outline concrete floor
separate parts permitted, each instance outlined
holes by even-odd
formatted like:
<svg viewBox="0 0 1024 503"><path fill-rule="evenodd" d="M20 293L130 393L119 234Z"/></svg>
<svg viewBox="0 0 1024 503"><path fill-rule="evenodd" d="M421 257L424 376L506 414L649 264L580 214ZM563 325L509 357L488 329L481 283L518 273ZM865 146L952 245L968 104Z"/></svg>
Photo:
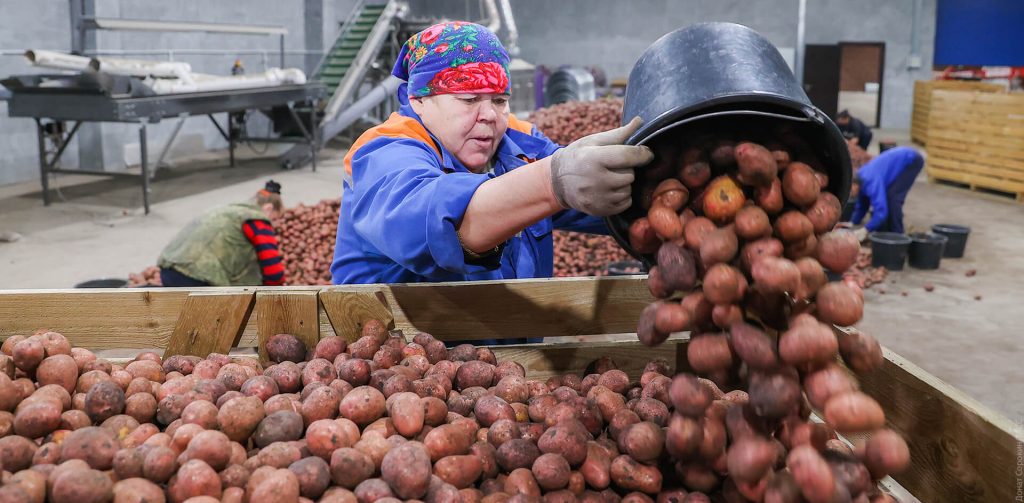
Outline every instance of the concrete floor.
<svg viewBox="0 0 1024 503"><path fill-rule="evenodd" d="M946 259L938 271L907 270L891 273L882 294L878 286L868 291L866 313L860 327L879 338L883 344L1014 421L1024 422L1024 401L1013 399L1024 393L1024 348L1017 333L1024 320L1020 310L1024 294L1024 262L1019 259L1024 243L1024 206L1008 199L926 182L922 175L907 201L906 222L910 230L924 230L939 222L966 224L973 228L964 259ZM66 200L43 208L36 184L0 187L0 233L11 229L25 235L20 241L0 244L0 288L67 288L83 280L107 277L123 278L154 263L164 244L189 220L207 208L248 197L270 177L282 183L285 204L312 203L341 193L341 152L328 152L316 174L308 170L282 171L270 160L250 159L234 169L220 167L219 154L209 155L202 161L163 172L153 186L155 203L149 216L141 215L139 188L134 183L70 177L60 179ZM875 138L906 142L906 131L878 131ZM922 288L926 282L936 286L930 294ZM964 276L968 269L978 270L974 277Z"/></svg>
<svg viewBox="0 0 1024 503"><path fill-rule="evenodd" d="M49 207L43 207L38 182L0 187L0 234L13 231L23 235L20 240L8 243L0 242L0 288L69 288L82 281L103 278L121 278L155 264L162 249L187 222L207 209L252 197L270 177L281 183L284 202L289 207L302 203L311 204L326 198L338 198L341 192L343 151L324 150L316 173L307 168L284 172L274 160L243 155L236 168L226 168L223 152L210 153L161 171L152 185L151 214L144 215L141 206L141 188L134 179L111 179L65 175L57 180L66 201L55 200Z"/></svg>

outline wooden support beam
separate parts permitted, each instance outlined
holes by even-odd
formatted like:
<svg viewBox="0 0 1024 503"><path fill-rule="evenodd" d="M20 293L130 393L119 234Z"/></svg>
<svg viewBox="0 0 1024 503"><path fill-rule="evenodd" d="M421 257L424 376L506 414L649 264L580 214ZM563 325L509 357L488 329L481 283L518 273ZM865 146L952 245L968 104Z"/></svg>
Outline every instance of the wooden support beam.
<svg viewBox="0 0 1024 503"><path fill-rule="evenodd" d="M364 288L347 287L335 289L329 288L322 290L319 295L320 302L336 334L351 342L359 338L364 323L372 319L376 319L384 323L389 330L395 328L395 316L385 294L385 287L379 286L372 286Z"/></svg>
<svg viewBox="0 0 1024 503"><path fill-rule="evenodd" d="M314 291L271 291L257 291L255 305L257 316L257 329L258 349L261 359L265 361L268 359L265 349L266 343L273 335L285 333L293 335L302 340L308 349L314 349L319 340L320 334L318 293Z"/></svg>
<svg viewBox="0 0 1024 503"><path fill-rule="evenodd" d="M164 357L176 355L192 355L204 357L212 353L226 354L237 345L253 307L255 295L251 290L235 292L191 293L186 299L165 350Z"/></svg>

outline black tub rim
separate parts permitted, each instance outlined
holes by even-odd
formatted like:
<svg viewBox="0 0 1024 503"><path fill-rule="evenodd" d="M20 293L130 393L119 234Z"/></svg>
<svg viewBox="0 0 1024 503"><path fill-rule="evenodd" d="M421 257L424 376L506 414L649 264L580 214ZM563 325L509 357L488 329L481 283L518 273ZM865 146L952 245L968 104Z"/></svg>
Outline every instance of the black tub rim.
<svg viewBox="0 0 1024 503"><path fill-rule="evenodd" d="M128 280L120 278L99 278L97 279L93 279L80 282L74 285L74 288L78 289L103 288L122 288L128 285Z"/></svg>
<svg viewBox="0 0 1024 503"><path fill-rule="evenodd" d="M935 232L915 232L908 235L911 239L912 243L933 244L943 244L943 245L949 241L949 237Z"/></svg>
<svg viewBox="0 0 1024 503"><path fill-rule="evenodd" d="M869 234L869 239L872 243L876 243L890 245L910 245L914 240L906 234L884 231L877 231Z"/></svg>
<svg viewBox="0 0 1024 503"><path fill-rule="evenodd" d="M965 235L970 234L971 228L968 226L956 224L934 224L932 227L932 233L942 233L961 234Z"/></svg>

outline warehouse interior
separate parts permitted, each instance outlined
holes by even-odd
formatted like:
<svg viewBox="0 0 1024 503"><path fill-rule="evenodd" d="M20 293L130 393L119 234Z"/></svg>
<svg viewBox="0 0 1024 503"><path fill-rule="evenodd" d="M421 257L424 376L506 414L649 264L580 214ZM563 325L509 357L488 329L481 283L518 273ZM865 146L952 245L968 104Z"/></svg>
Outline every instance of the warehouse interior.
<svg viewBox="0 0 1024 503"><path fill-rule="evenodd" d="M650 80L637 76L647 54L680 29L715 22L745 26L774 49L775 78L752 62L758 76L792 83L802 108L842 146L834 167L817 168L821 193L834 192L843 214L827 231L854 231L861 244L847 273L829 271L830 281L859 291L864 314L855 326L884 346L887 366L920 368L929 377L889 388L864 381L867 394L940 388L968 413L902 410L904 416L922 415L912 434L896 419L887 424L910 442L910 475L870 476L889 500L868 491L827 501L999 501L1020 491L1020 446L1024 444L1024 402L1012 398L1024 391L1024 350L1015 336L1024 289L1024 264L1016 258L1024 246L1024 45L1019 43L1024 7L1011 0L860 0L669 1L409 0L255 0L239 2L80 0L7 0L0 16L0 296L0 341L31 336L18 306L34 304L58 317L82 294L177 291L160 283L168 246L215 209L251 200L276 182L283 208L267 220L278 230L284 283L234 284L249 292L282 291L341 284L335 271L347 210L342 197L352 179L351 152L364 147L360 137L403 109L395 95L406 87L391 71L408 38L436 24L463 19L490 29L508 52L509 112L561 146L626 123L639 102L669 107L708 90L681 90L679 97L636 94L686 80L673 74ZM552 275L553 281L600 281L635 278L646 303L679 301L653 299L654 253L638 251L629 224L616 230L608 219L614 237L554 230ZM869 172L897 148L922 159L899 196L891 178L878 190L900 227L869 229L880 209L875 199L864 222L848 219L870 190ZM703 501L764 501L778 474L733 483L733 459ZM692 501L667 495L673 479L691 495L699 492L679 467L657 491L612 481L613 501ZM611 331L596 321L585 331L544 338L544 344L589 345L635 342L643 325L639 329ZM995 424L998 450L986 467L936 469L936 465L979 460L964 447L971 435L989 436L960 424ZM429 492L402 495L377 461L377 469L400 501L486 501L485 477L449 500ZM302 501L357 501L370 489L320 489L313 498L297 474ZM22 370L13 343L0 364L0 392L7 362L12 382L39 374ZM696 65L682 69L717 85L733 76ZM931 428L959 429L933 446L913 443ZM149 358L116 350L95 353L118 365ZM14 405L5 431L4 402L0 399L0 441L18 431ZM637 172L628 220L635 222L644 167ZM115 502L124 479L111 464L109 497ZM171 501L185 501L166 479L154 486ZM224 285L206 283L185 293L225 294ZM71 394L91 417L81 378ZM313 308L323 325L332 313L323 297ZM1 458L0 496L13 483ZM742 116L729 126L741 140L762 134L744 134ZM33 328L59 331L79 345L62 322ZM735 361L744 360L742 375L756 371L730 341ZM209 501L229 501L228 482ZM1015 452L1018 473L1000 463ZM709 49L709 44L686 47L693 55ZM166 344L173 327L158 327ZM866 430L845 436L856 445ZM533 463L533 484L545 481ZM710 197L690 186L689 197ZM321 351L309 345L301 360ZM127 343L125 348L167 349ZM679 46L672 59L687 59Z"/></svg>

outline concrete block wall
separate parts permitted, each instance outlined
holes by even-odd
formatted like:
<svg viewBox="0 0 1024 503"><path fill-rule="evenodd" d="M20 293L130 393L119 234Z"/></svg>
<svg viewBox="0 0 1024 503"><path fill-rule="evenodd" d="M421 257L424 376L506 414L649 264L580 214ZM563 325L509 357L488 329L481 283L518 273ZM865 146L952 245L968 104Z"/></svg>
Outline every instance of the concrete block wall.
<svg viewBox="0 0 1024 503"><path fill-rule="evenodd" d="M557 66L562 64L601 65L610 78L625 77L640 53L661 35L687 24L705 21L739 22L760 32L781 49L795 47L798 0L720 0L713 2L702 0L512 0L520 36L521 57L531 63ZM930 77L937 0L923 0L919 20L920 69L908 69L913 0L808 0L806 43L836 43L842 41L881 41L887 43L882 118L882 127L904 129L909 127L913 81ZM247 0L240 2L197 0L95 0L96 15L110 17L278 25L287 27L286 49L320 51L329 48L356 0ZM0 49L40 48L68 51L71 39L67 0L4 0L0 20ZM277 66L278 37L186 33L130 32L96 32L99 50L230 49L267 50L269 66ZM31 120L7 118L6 106L0 101L0 184L32 180L38 176L35 130ZM86 161L100 162L105 169L123 169L128 145L138 142L136 126L106 124L85 132L103 136L102 152L86 152ZM480 20L483 16L479 0L409 0L413 15ZM190 63L196 71L225 74L237 56L251 73L263 70L260 55L216 55L178 55L176 59ZM225 144L205 117L189 119L181 134L199 135L207 148L221 148ZM169 135L175 120L149 127L150 150L156 154ZM22 58L0 56L0 76L33 72ZM311 71L320 55L297 55L288 58L285 64ZM66 168L78 166L79 147L71 145L61 161Z"/></svg>

